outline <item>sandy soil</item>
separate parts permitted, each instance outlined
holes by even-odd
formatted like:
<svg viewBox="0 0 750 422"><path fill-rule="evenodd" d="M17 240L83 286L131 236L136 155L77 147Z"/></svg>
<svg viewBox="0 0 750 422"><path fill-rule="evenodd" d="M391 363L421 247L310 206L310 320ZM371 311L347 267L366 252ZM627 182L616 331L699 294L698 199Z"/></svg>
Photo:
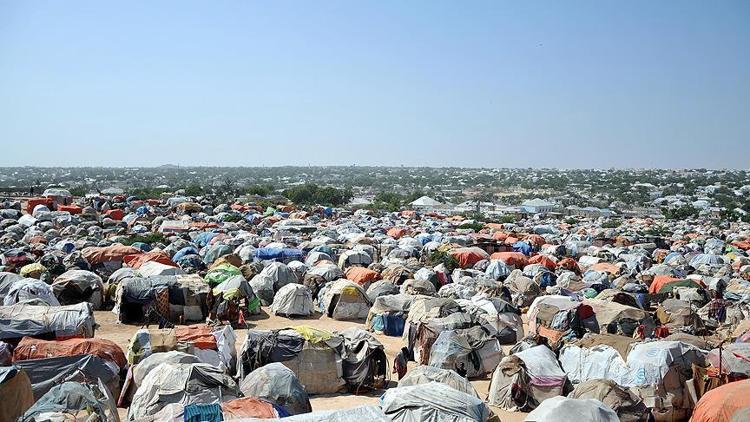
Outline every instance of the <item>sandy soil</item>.
<svg viewBox="0 0 750 422"><path fill-rule="evenodd" d="M263 308L263 313L248 319L252 329L275 329L301 325L305 325L330 331L338 331L351 327L364 327L361 322L338 321L319 315L313 317L297 319L291 319L271 315L267 308ZM131 337L139 327L132 325L126 325L117 323L115 314L108 311L96 311L95 315L96 321L100 326L96 333L96 337L108 339L115 342L125 350ZM376 404L382 391L364 395L343 394L310 396L313 410L324 410L348 408L370 404ZM384 345L386 354L391 365L395 356L403 345L402 338L375 334L379 341ZM506 412L500 409L493 408L503 422L523 421L527 414ZM481 397L486 398L489 388L490 381L489 376L485 379L472 380L472 383ZM246 329L236 330L237 338L237 350L239 351L246 337ZM127 413L125 409L120 409L120 413L123 418ZM394 378L389 386L396 386L395 373ZM505 347L506 354L510 347ZM415 364L410 362L410 368Z"/></svg>

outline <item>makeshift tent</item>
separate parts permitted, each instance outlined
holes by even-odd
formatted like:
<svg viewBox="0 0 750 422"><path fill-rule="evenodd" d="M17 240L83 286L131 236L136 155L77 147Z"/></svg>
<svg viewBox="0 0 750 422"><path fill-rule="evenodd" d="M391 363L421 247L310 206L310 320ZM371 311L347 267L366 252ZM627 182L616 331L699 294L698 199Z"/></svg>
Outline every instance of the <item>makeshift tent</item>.
<svg viewBox="0 0 750 422"><path fill-rule="evenodd" d="M209 315L212 319L219 320L225 320L235 324L239 321L239 312L244 309L251 314L256 314L260 312L260 300L255 294L247 281L241 274L227 279L211 290L209 297L207 299L207 306L209 309ZM245 304L244 308L239 305L243 300Z"/></svg>
<svg viewBox="0 0 750 422"><path fill-rule="evenodd" d="M35 304L54 306L59 306L60 304L54 294L52 287L42 281L31 278L22 278L13 282L3 300L3 306L9 306L25 302Z"/></svg>
<svg viewBox="0 0 750 422"><path fill-rule="evenodd" d="M471 328L441 331L432 346L429 359L429 365L440 368L461 371L469 378L481 377L493 371L504 356L498 340L482 327L475 326Z"/></svg>
<svg viewBox="0 0 750 422"><path fill-rule="evenodd" d="M354 320L367 318L371 304L365 290L357 284L348 280L340 279L323 287L319 294L319 307L321 312L334 319L341 320Z"/></svg>
<svg viewBox="0 0 750 422"><path fill-rule="evenodd" d="M14 366L24 370L30 379L35 399L38 400L56 385L69 381L84 382L88 380L99 380L115 395L119 394L120 385L119 368L105 360L92 355L74 355L19 361L15 362Z"/></svg>
<svg viewBox="0 0 750 422"><path fill-rule="evenodd" d="M546 346L538 345L506 357L502 360L493 373L489 391L488 400L489 404L498 406L506 410L515 411L527 411L534 408L540 403L549 398L561 395L566 378L565 372L561 369L554 353Z"/></svg>
<svg viewBox="0 0 750 422"><path fill-rule="evenodd" d="M62 340L43 340L30 337L24 337L15 348L13 352L13 360L17 361L55 357L61 356L92 355L113 363L120 369L126 369L127 363L123 350L115 343L109 340L96 338L73 338Z"/></svg>
<svg viewBox="0 0 750 422"><path fill-rule="evenodd" d="M197 275L179 275L175 276L153 276L145 278L127 278L118 285L115 295L115 305L112 312L118 315L118 320L125 323L158 322L162 320L177 322L203 321L208 313L206 299L209 293L209 286Z"/></svg>
<svg viewBox="0 0 750 422"><path fill-rule="evenodd" d="M26 412L21 419L25 422L37 422L56 420L98 420L119 422L119 416L111 393L101 381L96 384L89 384L69 381L53 387L30 408Z"/></svg>
<svg viewBox="0 0 750 422"><path fill-rule="evenodd" d="M454 389L444 384L436 382L405 387L391 388L385 391L381 399L381 406L384 413L395 422L428 421L478 422L486 422L489 417L489 409L483 401L473 396Z"/></svg>
<svg viewBox="0 0 750 422"><path fill-rule="evenodd" d="M406 315L408 314L411 303L415 296L406 294L396 294L377 297L369 311L365 324L368 330L382 333L389 336L401 336L404 330Z"/></svg>
<svg viewBox="0 0 750 422"><path fill-rule="evenodd" d="M399 387L410 386L429 383L434 381L448 385L454 389L475 397L480 398L478 394L471 383L464 377L452 370L439 368L433 366L421 365L410 370L398 383Z"/></svg>
<svg viewBox="0 0 750 422"><path fill-rule="evenodd" d="M345 274L346 279L354 282L367 289L372 283L380 279L381 275L377 272L363 267L350 267L346 269Z"/></svg>
<svg viewBox="0 0 750 422"><path fill-rule="evenodd" d="M292 415L312 412L312 408L305 388L297 378L292 370L280 363L273 362L257 368L245 376L240 385L241 393L248 397L255 397L268 400L282 407Z"/></svg>
<svg viewBox="0 0 750 422"><path fill-rule="evenodd" d="M591 422L619 422L620 419L614 411L600 401L593 399L577 399L558 396L544 401L524 419L528 422L566 422L570 421Z"/></svg>
<svg viewBox="0 0 750 422"><path fill-rule="evenodd" d="M734 419L737 414L750 408L750 380L744 380L726 384L707 392L706 394L702 396L696 405L691 418L691 422L733 422L736 420L747 420L745 419Z"/></svg>
<svg viewBox="0 0 750 422"><path fill-rule="evenodd" d="M351 391L357 394L364 389L373 389L387 386L386 380L388 364L383 345L371 334L359 328L352 327L340 332L344 342L345 356L343 360L343 377Z"/></svg>
<svg viewBox="0 0 750 422"><path fill-rule="evenodd" d="M239 376L241 377L260 367L273 362L280 362L291 369L305 387L306 391L311 394L324 394L340 392L345 388L346 384L343 378L343 368L342 357L344 353L344 341L343 337L308 327L302 326L288 329L269 331L248 331L240 356Z"/></svg>
<svg viewBox="0 0 750 422"><path fill-rule="evenodd" d="M0 420L8 421L12 421L16 420L34 404L34 397L31 383L27 374L22 370L14 366L0 366Z"/></svg>
<svg viewBox="0 0 750 422"><path fill-rule="evenodd" d="M490 257L488 253L482 249L477 247L468 247L466 248L459 248L450 251L450 256L456 260L461 268L468 268L480 261L489 259Z"/></svg>
<svg viewBox="0 0 750 422"><path fill-rule="evenodd" d="M273 302L271 306L271 312L275 315L283 315L288 317L295 316L307 316L313 314L313 301L311 292L308 288L300 284L291 283L284 286L275 294Z"/></svg>
<svg viewBox="0 0 750 422"><path fill-rule="evenodd" d="M93 337L95 324L94 315L90 304L85 303L75 305L61 306L37 306L25 304L18 304L11 306L0 306L0 340L7 340L20 339L25 336L43 337L48 338Z"/></svg>
<svg viewBox="0 0 750 422"><path fill-rule="evenodd" d="M69 270L56 278L52 285L53 292L61 304L66 305L87 302L91 303L94 310L100 309L103 301L103 292L104 288L101 277L92 272L83 270Z"/></svg>
<svg viewBox="0 0 750 422"><path fill-rule="evenodd" d="M593 399L602 402L608 407L615 411L618 417L621 422L641 422L647 419L649 412L641 398L628 388L617 385L614 381L605 379L592 379L576 386L574 390L567 397L574 399Z"/></svg>
<svg viewBox="0 0 750 422"><path fill-rule="evenodd" d="M238 387L234 380L219 369L209 364L195 363L162 363L145 377L135 394L128 412L128 419L133 420L153 415L167 405L173 403L177 403L184 406L199 403L211 403L236 399L241 395Z"/></svg>

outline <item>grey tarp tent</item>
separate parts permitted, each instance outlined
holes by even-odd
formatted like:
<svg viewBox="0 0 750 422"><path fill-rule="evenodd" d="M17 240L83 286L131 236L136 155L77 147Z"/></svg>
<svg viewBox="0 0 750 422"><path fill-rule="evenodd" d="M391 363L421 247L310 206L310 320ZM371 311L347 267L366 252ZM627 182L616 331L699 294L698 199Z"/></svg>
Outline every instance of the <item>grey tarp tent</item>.
<svg viewBox="0 0 750 422"><path fill-rule="evenodd" d="M93 337L95 324L94 315L91 309L91 305L87 303L56 307L21 304L0 307L0 340L9 339L19 339L25 336L41 336L72 337L78 336L88 338Z"/></svg>
<svg viewBox="0 0 750 422"><path fill-rule="evenodd" d="M238 398L241 394L237 385L233 379L216 367L208 364L182 363L175 364L163 363L157 367L144 378L141 385L134 395L128 414L128 420L135 420L154 414L170 403L178 403L184 405L199 403L214 403Z"/></svg>
<svg viewBox="0 0 750 422"><path fill-rule="evenodd" d="M479 396L469 380L452 370L445 369L424 365L420 365L409 371L398 383L398 387L403 387L429 383L434 381L445 384L457 390L478 398Z"/></svg>
<svg viewBox="0 0 750 422"><path fill-rule="evenodd" d="M255 397L268 400L282 407L293 415L312 412L312 408L305 388L299 381L293 371L282 364L275 362L263 366L253 371L244 378L240 384L240 391L247 397Z"/></svg>
<svg viewBox="0 0 750 422"><path fill-rule="evenodd" d="M49 421L53 415L61 420L72 415L79 416L88 420L95 414L98 420L110 422L119 422L119 416L110 392L102 384L92 385L75 382L65 382L52 388L24 414L21 420L25 422L36 422ZM76 415L79 411L85 412L81 415Z"/></svg>
<svg viewBox="0 0 750 422"><path fill-rule="evenodd" d="M271 307L271 311L274 315L295 316L310 316L313 312L313 302L311 290L302 284L290 283L280 288L274 297Z"/></svg>
<svg viewBox="0 0 750 422"><path fill-rule="evenodd" d="M74 355L21 361L15 362L15 366L26 371L32 384L35 399L39 399L53 387L64 382L71 381L100 380L115 394L119 394L119 384L120 378L118 372L119 368L105 360L92 355Z"/></svg>
<svg viewBox="0 0 750 422"><path fill-rule="evenodd" d="M489 409L483 401L475 397L454 389L444 384L436 382L405 387L392 388L385 391L381 399L383 413L395 422L480 422L487 421L489 414Z"/></svg>
<svg viewBox="0 0 750 422"><path fill-rule="evenodd" d="M567 422L571 421L584 422L620 422L617 414L611 409L598 400L590 399L573 399L560 396L556 396L543 401L541 404L526 417L525 421L530 422Z"/></svg>

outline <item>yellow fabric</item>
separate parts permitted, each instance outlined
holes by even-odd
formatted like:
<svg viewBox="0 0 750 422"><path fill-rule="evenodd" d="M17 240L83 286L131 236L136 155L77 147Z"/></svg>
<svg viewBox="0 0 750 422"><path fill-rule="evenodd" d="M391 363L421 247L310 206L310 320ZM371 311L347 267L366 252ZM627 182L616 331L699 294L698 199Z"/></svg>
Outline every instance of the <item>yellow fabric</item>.
<svg viewBox="0 0 750 422"><path fill-rule="evenodd" d="M292 327L292 329L299 333L306 340L310 342L317 343L325 341L333 337L333 334L327 331L306 326L298 326L296 327Z"/></svg>
<svg viewBox="0 0 750 422"><path fill-rule="evenodd" d="M23 277L28 277L37 278L42 273L46 271L46 267L39 263L34 263L23 266L20 271L20 275Z"/></svg>

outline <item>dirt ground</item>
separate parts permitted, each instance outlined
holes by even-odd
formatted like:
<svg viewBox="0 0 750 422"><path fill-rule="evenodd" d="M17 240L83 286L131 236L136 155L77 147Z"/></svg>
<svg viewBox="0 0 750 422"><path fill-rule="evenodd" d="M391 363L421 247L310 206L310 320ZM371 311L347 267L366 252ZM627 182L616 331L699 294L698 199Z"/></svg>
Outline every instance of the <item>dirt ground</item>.
<svg viewBox="0 0 750 422"><path fill-rule="evenodd" d="M250 329L277 329L301 325L305 325L330 331L338 331L351 327L357 327L364 328L362 322L339 321L318 314L310 318L291 319L271 315L267 308L263 308L263 312L249 319ZM98 311L94 314L99 327L96 332L96 337L112 340L126 350L130 339L139 326L120 324L116 321L116 317L111 311ZM321 410L342 409L377 403L382 391L366 395L355 395L347 393L332 395L316 395L310 397L313 410ZM402 338L375 334L377 338L384 346L390 364L403 345ZM527 414L507 412L500 409L492 408L503 422L510 422L523 421ZM486 398L489 389L490 379L488 375L487 378L471 381L481 398ZM236 346L239 351L246 338L246 329L238 329ZM390 386L396 386L396 378L394 373ZM120 409L120 414L124 419L127 409ZM413 367L415 363L409 362L409 368ZM504 347L506 354L511 347Z"/></svg>

